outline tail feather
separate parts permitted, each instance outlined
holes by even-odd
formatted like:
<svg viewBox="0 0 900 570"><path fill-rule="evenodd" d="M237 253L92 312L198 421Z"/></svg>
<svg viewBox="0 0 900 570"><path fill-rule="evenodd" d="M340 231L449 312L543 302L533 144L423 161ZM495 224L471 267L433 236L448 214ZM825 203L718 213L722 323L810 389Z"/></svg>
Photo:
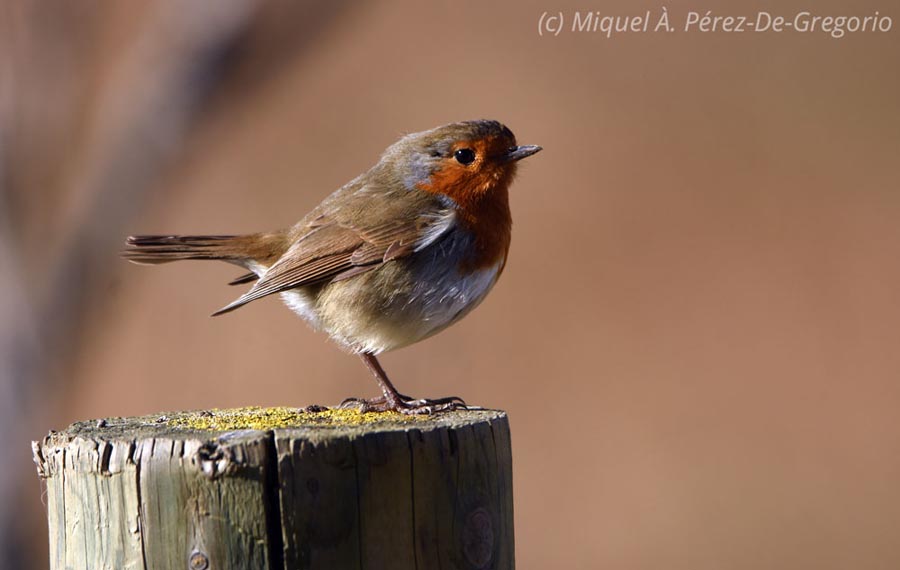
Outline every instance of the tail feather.
<svg viewBox="0 0 900 570"><path fill-rule="evenodd" d="M219 260L242 266L252 271L233 280L230 285L249 283L259 278L255 272L272 264L283 254L289 243L285 231L265 234L253 234L237 236L219 235L186 236L168 235L152 235L132 236L127 238L126 247L121 253L122 257L134 263L154 265L182 260ZM232 303L227 310L220 310L216 314L232 310L243 304Z"/></svg>
<svg viewBox="0 0 900 570"><path fill-rule="evenodd" d="M232 286L250 283L260 278L255 272L249 272L234 279L227 284Z"/></svg>
<svg viewBox="0 0 900 570"><path fill-rule="evenodd" d="M249 247L248 236L207 235L203 236L149 235L127 237L126 248L122 252L122 257L130 261L141 264L158 264L181 260L197 259L218 260L240 263L253 257Z"/></svg>

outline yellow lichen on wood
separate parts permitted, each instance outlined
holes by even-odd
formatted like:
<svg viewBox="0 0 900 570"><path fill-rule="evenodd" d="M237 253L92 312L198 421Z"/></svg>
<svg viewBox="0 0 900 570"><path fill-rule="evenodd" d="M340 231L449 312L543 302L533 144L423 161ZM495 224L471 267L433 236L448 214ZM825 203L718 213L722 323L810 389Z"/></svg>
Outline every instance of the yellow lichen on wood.
<svg viewBox="0 0 900 570"><path fill-rule="evenodd" d="M272 408L252 407L222 410L216 409L200 412L190 412L167 418L168 425L189 429L219 431L250 429L257 430L313 426L357 426L384 422L396 423L421 421L424 417L407 415L394 412L361 412L355 409L342 409L328 408L314 412L296 408L278 407Z"/></svg>

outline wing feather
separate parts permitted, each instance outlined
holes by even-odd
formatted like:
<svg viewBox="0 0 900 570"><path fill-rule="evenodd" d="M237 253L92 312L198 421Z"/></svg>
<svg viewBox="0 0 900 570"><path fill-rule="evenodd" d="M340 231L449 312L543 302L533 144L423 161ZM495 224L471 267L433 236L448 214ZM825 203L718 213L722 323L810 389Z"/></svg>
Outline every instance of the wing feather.
<svg viewBox="0 0 900 570"><path fill-rule="evenodd" d="M452 227L455 220L452 211L442 210L409 219L389 219L384 223L363 227L356 227L346 222L340 223L321 213L305 226L306 230L244 295L212 315L216 316L229 312L257 299L276 293L311 284L350 278L373 269L384 263L407 256L432 244Z"/></svg>

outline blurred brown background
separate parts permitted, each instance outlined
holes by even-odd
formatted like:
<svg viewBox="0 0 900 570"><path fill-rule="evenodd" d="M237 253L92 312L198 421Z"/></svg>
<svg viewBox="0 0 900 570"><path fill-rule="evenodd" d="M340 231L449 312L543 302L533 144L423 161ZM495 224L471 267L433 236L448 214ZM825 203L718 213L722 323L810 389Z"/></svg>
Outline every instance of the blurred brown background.
<svg viewBox="0 0 900 570"><path fill-rule="evenodd" d="M524 143L544 145L545 151L524 164L512 194L515 238L506 272L488 300L462 323L426 342L387 356L383 363L404 391L417 395L462 394L469 402L508 410L513 430L518 568L723 569L875 569L900 567L900 222L900 21L886 34L671 34L537 36L537 19L544 10L592 9L614 15L658 13L663 4L647 2L303 2L109 2L6 2L0 11L0 412L4 457L0 470L2 568L46 568L44 512L27 442L78 419L192 408L329 403L374 390L365 369L271 298L216 320L206 316L240 294L224 284L239 273L233 266L197 263L144 268L119 261L117 251L127 233L238 233L289 226L330 192L371 165L398 135L465 118L498 118ZM819 15L900 15L896 2L814 2ZM809 3L742 0L716 4L717 14L794 13ZM707 11L711 4L667 3L673 25L681 27L688 10Z"/></svg>

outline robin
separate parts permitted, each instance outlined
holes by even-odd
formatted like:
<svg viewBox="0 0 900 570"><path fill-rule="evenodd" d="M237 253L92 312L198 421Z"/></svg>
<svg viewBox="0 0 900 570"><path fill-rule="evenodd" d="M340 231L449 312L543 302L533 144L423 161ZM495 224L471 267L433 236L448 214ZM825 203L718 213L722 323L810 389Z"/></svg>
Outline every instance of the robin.
<svg viewBox="0 0 900 570"><path fill-rule="evenodd" d="M248 291L212 316L221 315L276 292L292 310L346 349L360 356L375 378L384 396L373 399L347 399L342 406L357 406L363 411L395 411L403 413L432 413L466 406L460 398L414 399L398 393L375 356L420 341L455 323L478 305L498 279L505 266L511 238L511 219L507 194L519 161L540 151L540 146L518 145L512 132L498 121L480 120L454 123L403 137L387 148L376 165L330 195L296 225L279 231L233 236L218 235L198 236L150 235L129 237L122 257L139 264L156 264L188 259L221 260L250 270L230 284L254 283Z"/></svg>

